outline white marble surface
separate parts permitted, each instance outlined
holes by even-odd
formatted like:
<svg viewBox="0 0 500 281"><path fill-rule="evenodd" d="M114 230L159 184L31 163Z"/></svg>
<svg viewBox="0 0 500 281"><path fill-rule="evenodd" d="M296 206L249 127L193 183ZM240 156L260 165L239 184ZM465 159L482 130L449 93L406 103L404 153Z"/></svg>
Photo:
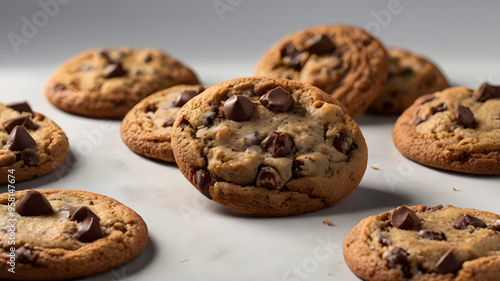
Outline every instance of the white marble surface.
<svg viewBox="0 0 500 281"><path fill-rule="evenodd" d="M380 29L376 34L386 45L404 47L429 57L438 62L453 86L463 85L474 88L484 81L500 83L499 54L499 2L490 1L481 5L464 1L443 1L423 4L415 1L245 1L240 0L194 1L73 1L60 6L57 13L15 52L6 35L10 32L22 34L23 17L30 18L42 9L36 1L18 1L3 2L0 11L0 102L28 100L34 109L54 120L64 129L70 139L71 153L63 166L47 176L16 185L17 189L81 189L108 195L131 207L143 217L149 228L150 242L143 253L126 265L86 280L360 280L347 268L342 255L342 244L346 235L361 219L393 208L402 204L449 204L500 213L500 186L498 177L465 175L428 168L406 159L393 146L391 131L396 118L365 115L356 118L366 139L369 150L369 164L377 164L378 170L368 168L360 185L352 194L334 206L304 215L282 218L255 218L238 214L206 199L186 181L175 166L152 161L131 152L119 138L119 121L98 120L67 114L52 106L43 95L44 84L57 65L70 56L92 47L129 45L160 47L190 65L207 85L233 78L251 75L255 62L267 48L286 34L305 27L320 24L350 24L364 27L375 21ZM399 13L390 13L390 20L378 22L376 16L388 11L388 3L400 3ZM232 10L224 12L221 19L214 6L218 2L233 3ZM334 226L326 226L321 222L325 218L332 220ZM0 192L6 191L6 186L0 186Z"/></svg>

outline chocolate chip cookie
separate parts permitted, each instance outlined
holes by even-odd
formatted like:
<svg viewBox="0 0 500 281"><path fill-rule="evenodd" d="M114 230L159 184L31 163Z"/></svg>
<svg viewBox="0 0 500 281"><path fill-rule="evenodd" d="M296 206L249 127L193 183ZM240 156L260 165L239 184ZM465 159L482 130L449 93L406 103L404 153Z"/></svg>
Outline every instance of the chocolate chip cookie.
<svg viewBox="0 0 500 281"><path fill-rule="evenodd" d="M443 169L466 173L500 175L500 86L496 86L485 83L475 90L471 90L465 87L448 88L442 91L420 97L398 119L393 129L392 134L394 142L399 151L409 158L422 164Z"/></svg>
<svg viewBox="0 0 500 281"><path fill-rule="evenodd" d="M345 26L319 26L297 32L286 37L267 51L260 60L255 69L255 75L260 76L278 77L297 80L317 86L343 104L352 117L356 116L364 112L376 98L385 82L387 77L389 63L386 51L380 42L364 31L356 28Z"/></svg>
<svg viewBox="0 0 500 281"><path fill-rule="evenodd" d="M428 280L456 280L497 280L500 275L500 215L484 211L446 206L427 207L422 205L409 207L402 206L390 211L363 219L347 236L344 242L343 252L346 263L353 272L365 281Z"/></svg>
<svg viewBox="0 0 500 281"><path fill-rule="evenodd" d="M25 102L23 102L5 105L0 102L0 184L8 183L9 170L17 183L44 175L52 171L63 162L69 150L69 143L67 137L60 127L40 113L33 112L30 106Z"/></svg>
<svg viewBox="0 0 500 281"><path fill-rule="evenodd" d="M128 46L114 49L95 49L89 50L68 60L52 75L45 88L45 93L50 102L59 108L71 113L98 118L121 118L136 104L145 97L159 90L179 84L197 84L198 80L195 74L188 68L158 49L149 48L143 49L133 49Z"/></svg>
<svg viewBox="0 0 500 281"><path fill-rule="evenodd" d="M171 146L172 128L176 115L180 108L189 100L203 91L206 87L197 85L178 85L153 94L144 99L131 109L124 118L121 125L121 135L122 139L129 148L135 152L144 156L168 162L175 162Z"/></svg>
<svg viewBox="0 0 500 281"><path fill-rule="evenodd" d="M388 114L400 114L416 100L419 96L436 92L449 87L445 78L439 69L432 63L426 59L404 50L396 49L389 49L389 72L386 83L375 100L366 111L371 113Z"/></svg>
<svg viewBox="0 0 500 281"><path fill-rule="evenodd" d="M148 233L146 224L140 216L132 210L119 202L106 196L84 191L62 190L31 190L27 191L13 192L0 194L0 245L0 278L27 280L46 280L75 279L96 274L113 268L130 260L141 252L145 247L148 241ZM14 264L14 273L10 270Z"/></svg>
<svg viewBox="0 0 500 281"><path fill-rule="evenodd" d="M228 81L210 87L182 107L173 126L172 146L179 169L196 188L207 197L220 204L240 212L257 216L286 216L310 212L334 204L348 195L357 187L365 171L367 163L367 147L363 136L357 125L337 101L316 87L294 80L262 78L241 78Z"/></svg>

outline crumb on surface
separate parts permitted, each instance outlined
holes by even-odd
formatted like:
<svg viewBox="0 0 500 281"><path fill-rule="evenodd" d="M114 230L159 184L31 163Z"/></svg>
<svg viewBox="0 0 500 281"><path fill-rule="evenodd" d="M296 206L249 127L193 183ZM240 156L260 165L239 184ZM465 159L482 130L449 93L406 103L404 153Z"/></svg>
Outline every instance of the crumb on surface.
<svg viewBox="0 0 500 281"><path fill-rule="evenodd" d="M454 191L459 191L454 187L452 187L453 192Z"/></svg>
<svg viewBox="0 0 500 281"><path fill-rule="evenodd" d="M370 164L369 166L371 169L378 170L378 166L375 164Z"/></svg>
<svg viewBox="0 0 500 281"><path fill-rule="evenodd" d="M332 226L333 224L331 220L325 218L324 220L323 218L323 224L328 226Z"/></svg>

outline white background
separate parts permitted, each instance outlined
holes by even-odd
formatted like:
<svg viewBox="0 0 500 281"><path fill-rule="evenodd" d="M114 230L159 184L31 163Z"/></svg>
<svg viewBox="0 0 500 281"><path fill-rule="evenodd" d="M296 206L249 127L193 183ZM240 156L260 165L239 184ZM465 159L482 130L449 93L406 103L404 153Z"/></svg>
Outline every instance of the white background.
<svg viewBox="0 0 500 281"><path fill-rule="evenodd" d="M291 32L319 24L348 24L367 28L386 45L406 48L430 58L439 65L453 86L464 85L474 89L484 81L500 83L500 16L500 1L442 1L435 3L406 0L394 1L253 1L247 0L167 1L75 1L51 6L46 12L39 3L56 3L50 0L35 1L3 1L0 5L0 102L28 100L34 110L43 113L61 126L70 138L71 151L62 167L44 177L16 185L16 189L78 189L92 191L113 197L137 211L146 220L150 233L150 243L141 255L125 265L87 280L359 280L345 265L342 255L342 243L347 234L361 219L393 208L402 204L450 204L500 213L498 177L476 176L442 171L422 166L403 157L394 146L390 134L396 118L365 115L356 118L369 146L369 164L377 164L378 170L368 168L360 185L350 196L334 206L309 214L283 218L255 218L241 215L207 200L189 184L175 166L152 161L132 153L122 142L119 135L120 121L97 120L68 114L57 109L46 100L43 93L44 84L56 67L66 59L89 48L129 45L135 47L158 47L192 67L204 84L212 84L233 78L251 75L257 60L274 43ZM12 34L24 37L23 43L11 43ZM333 226L322 225L323 217L332 220ZM29 30L23 26L33 24L36 29ZM6 192L6 186L0 186L0 192Z"/></svg>

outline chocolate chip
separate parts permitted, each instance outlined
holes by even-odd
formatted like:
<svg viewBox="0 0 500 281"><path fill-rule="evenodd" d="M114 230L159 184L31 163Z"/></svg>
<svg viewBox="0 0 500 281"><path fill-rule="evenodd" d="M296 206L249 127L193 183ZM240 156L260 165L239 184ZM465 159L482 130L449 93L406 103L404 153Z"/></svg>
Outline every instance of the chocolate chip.
<svg viewBox="0 0 500 281"><path fill-rule="evenodd" d="M45 196L41 193L35 190L29 190L17 203L15 206L15 209L18 214L22 216L36 216L49 214L53 212L51 205Z"/></svg>
<svg viewBox="0 0 500 281"><path fill-rule="evenodd" d="M172 126L174 124L175 120L172 118L168 120L163 124L163 128L164 127Z"/></svg>
<svg viewBox="0 0 500 281"><path fill-rule="evenodd" d="M443 232L436 232L425 230L421 230L418 232L418 236L421 238L435 240L441 241L445 241L446 240L446 236L445 235Z"/></svg>
<svg viewBox="0 0 500 281"><path fill-rule="evenodd" d="M40 158L36 150L30 148L26 148L28 149L25 149L21 152L20 159L24 161L25 165L32 166L37 166L40 161Z"/></svg>
<svg viewBox="0 0 500 281"><path fill-rule="evenodd" d="M112 63L108 65L107 65L103 72L104 77L107 78L111 78L118 77L126 75L126 73L121 64L122 63Z"/></svg>
<svg viewBox="0 0 500 281"><path fill-rule="evenodd" d="M474 115L471 110L467 107L461 105L457 105L454 109L454 114L455 120L457 124L465 127L473 127L475 124L475 120Z"/></svg>
<svg viewBox="0 0 500 281"><path fill-rule="evenodd" d="M15 103L7 104L6 106L17 111L21 113L23 112L27 112L32 114L33 116L33 112L31 108L27 102L17 102L19 103Z"/></svg>
<svg viewBox="0 0 500 281"><path fill-rule="evenodd" d="M145 62L143 63L147 63L151 61L152 59L152 58L151 54L147 54L143 61Z"/></svg>
<svg viewBox="0 0 500 281"><path fill-rule="evenodd" d="M274 156L277 157L283 157L288 155L292 150L294 146L293 140L285 133L273 131L261 142L261 147L266 150Z"/></svg>
<svg viewBox="0 0 500 281"><path fill-rule="evenodd" d="M100 220L99 219L97 215L88 208L84 206L71 206L67 205L69 206L64 206L59 209L61 211L66 211L70 212L68 218L72 221L83 222L86 218L91 217L95 218L98 222Z"/></svg>
<svg viewBox="0 0 500 281"><path fill-rule="evenodd" d="M395 247L395 248L391 250L387 256L385 258L388 264L388 268L394 269L401 270L406 278L411 278L411 275L412 277L410 270L410 263L407 257L408 257L409 254L403 249L398 247Z"/></svg>
<svg viewBox="0 0 500 281"><path fill-rule="evenodd" d="M435 267L434 271L439 274L456 273L461 267L461 265L453 253L451 249L450 249L439 259L435 266Z"/></svg>
<svg viewBox="0 0 500 281"><path fill-rule="evenodd" d="M99 54L101 58L105 59L106 60L108 64L112 64L113 62L111 58L110 59L109 55L107 51L101 51Z"/></svg>
<svg viewBox="0 0 500 281"><path fill-rule="evenodd" d="M302 59L305 54L296 49L292 44L286 44L282 49L281 54L283 62L284 65L287 66L291 67L297 70L300 70L302 65L301 64Z"/></svg>
<svg viewBox="0 0 500 281"><path fill-rule="evenodd" d="M426 207L424 211L426 213L432 213L440 210L444 207L441 204L433 207Z"/></svg>
<svg viewBox="0 0 500 281"><path fill-rule="evenodd" d="M335 51L335 47L331 41L326 35L322 34L317 34L312 37L305 42L305 50L311 53L317 54L320 55L325 53L329 53Z"/></svg>
<svg viewBox="0 0 500 281"><path fill-rule="evenodd" d="M174 106L177 107L181 107L191 99L197 95L198 95L198 92L193 90L185 90L181 92L177 95L177 96L173 103Z"/></svg>
<svg viewBox="0 0 500 281"><path fill-rule="evenodd" d="M223 109L224 114L228 119L239 122L248 120L252 116L254 111L254 107L251 101L246 97L241 95L237 95L230 98L225 102Z"/></svg>
<svg viewBox="0 0 500 281"><path fill-rule="evenodd" d="M456 220L452 225L454 228L459 229L467 229L469 225L473 225L471 226L482 228L486 228L487 226L483 221L479 219L468 214L465 214Z"/></svg>
<svg viewBox="0 0 500 281"><path fill-rule="evenodd" d="M399 74L404 75L406 76L414 73L412 68L408 67L406 67L402 68L399 72Z"/></svg>
<svg viewBox="0 0 500 281"><path fill-rule="evenodd" d="M428 118L427 116L423 116L423 117L415 121L414 121L413 125L416 126L423 122L427 120Z"/></svg>
<svg viewBox="0 0 500 281"><path fill-rule="evenodd" d="M292 177L296 179L302 177L302 174L304 162L302 160L296 159L293 161L292 168Z"/></svg>
<svg viewBox="0 0 500 281"><path fill-rule="evenodd" d="M431 107L431 114L436 114L434 113L441 112L447 110L447 106L446 103L443 103L439 104L439 105L435 107Z"/></svg>
<svg viewBox="0 0 500 281"><path fill-rule="evenodd" d="M390 220L392 225L397 228L407 230L411 230L419 228L421 223L420 219L416 214L415 212L403 205L399 207L392 211L391 218Z"/></svg>
<svg viewBox="0 0 500 281"><path fill-rule="evenodd" d="M483 83L475 92L474 95L477 101L483 102L489 99L494 98L500 98L500 84L499 86L495 86L487 83Z"/></svg>
<svg viewBox="0 0 500 281"><path fill-rule="evenodd" d="M272 189L276 189L278 188L280 184L281 178L277 170L274 168L270 166L262 166L259 170L256 180L256 185L257 187L261 187L272 190Z"/></svg>
<svg viewBox="0 0 500 281"><path fill-rule="evenodd" d="M154 112L152 113L156 112L157 108L158 109L156 104L154 103L149 103L146 108L146 112Z"/></svg>
<svg viewBox="0 0 500 281"><path fill-rule="evenodd" d="M21 151L27 148L37 147L36 146L36 142L26 130L25 128L20 126L16 126L11 132L7 141L7 149L11 150L12 151Z"/></svg>
<svg viewBox="0 0 500 281"><path fill-rule="evenodd" d="M62 91L66 89L66 86L62 84L58 83L54 85L51 89L52 92L57 92Z"/></svg>
<svg viewBox="0 0 500 281"><path fill-rule="evenodd" d="M102 231L100 225L99 220L94 217L87 217L78 225L78 229L76 233L75 234L75 238L80 241L83 242L92 242L98 239L103 237Z"/></svg>
<svg viewBox="0 0 500 281"><path fill-rule="evenodd" d="M334 139L333 143L335 148L342 153L344 153L344 154L349 151L350 147L346 136L344 132L340 131Z"/></svg>
<svg viewBox="0 0 500 281"><path fill-rule="evenodd" d="M13 118L6 121L2 123L2 125L9 134L11 133L15 126L21 126L27 129L35 130L39 128L39 126L34 123L29 116L22 116L14 118Z"/></svg>
<svg viewBox="0 0 500 281"><path fill-rule="evenodd" d="M193 180L197 189L204 195L208 198L212 200L212 197L209 191L210 186L212 181L212 177L208 170L204 169L199 169L194 173Z"/></svg>
<svg viewBox="0 0 500 281"><path fill-rule="evenodd" d="M274 112L286 112L290 110L293 106L295 102L291 94L287 92L281 87L277 87L267 91L267 93L260 97L260 103L268 109Z"/></svg>
<svg viewBox="0 0 500 281"><path fill-rule="evenodd" d="M34 250L23 246L17 249L16 249L15 253L16 257L16 261L17 261L24 264L34 264L35 261L38 256L38 252L37 252Z"/></svg>
<svg viewBox="0 0 500 281"><path fill-rule="evenodd" d="M379 235L379 241L383 246L387 246L392 245L392 241L387 237L386 237L383 235Z"/></svg>
<svg viewBox="0 0 500 281"><path fill-rule="evenodd" d="M500 222L498 222L492 225L487 227L487 229L489 229L500 232Z"/></svg>

